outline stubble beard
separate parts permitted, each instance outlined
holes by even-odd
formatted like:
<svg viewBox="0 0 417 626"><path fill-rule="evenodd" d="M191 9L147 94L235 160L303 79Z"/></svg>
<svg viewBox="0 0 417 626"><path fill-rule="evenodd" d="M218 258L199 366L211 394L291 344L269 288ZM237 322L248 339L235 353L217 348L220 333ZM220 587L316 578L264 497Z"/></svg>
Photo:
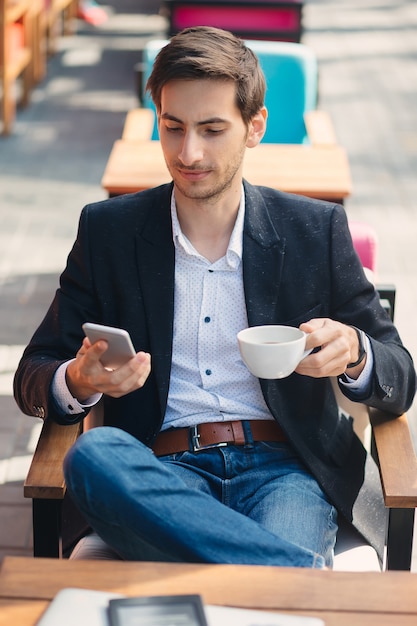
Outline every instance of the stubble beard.
<svg viewBox="0 0 417 626"><path fill-rule="evenodd" d="M167 166L174 181L175 186L183 196L201 203L215 203L231 188L242 163L245 151L245 144L242 144L240 151L229 164L220 179L216 180L209 186L205 188L205 181L199 182L190 182L188 185L183 182L176 173L177 169L184 169L180 163L174 163L172 167L167 163ZM191 171L205 171L205 168L199 167L187 168ZM215 168L210 168L211 173L216 173Z"/></svg>

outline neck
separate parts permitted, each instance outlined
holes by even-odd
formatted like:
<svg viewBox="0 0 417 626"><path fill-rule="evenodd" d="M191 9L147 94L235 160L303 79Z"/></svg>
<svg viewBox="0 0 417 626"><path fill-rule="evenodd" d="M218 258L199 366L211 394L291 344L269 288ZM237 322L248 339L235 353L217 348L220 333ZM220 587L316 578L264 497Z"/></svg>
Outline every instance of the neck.
<svg viewBox="0 0 417 626"><path fill-rule="evenodd" d="M239 189L215 202L185 198L175 193L176 205L178 218L182 231L198 252L210 261L214 262L225 255L235 223L240 204L241 188L239 184Z"/></svg>

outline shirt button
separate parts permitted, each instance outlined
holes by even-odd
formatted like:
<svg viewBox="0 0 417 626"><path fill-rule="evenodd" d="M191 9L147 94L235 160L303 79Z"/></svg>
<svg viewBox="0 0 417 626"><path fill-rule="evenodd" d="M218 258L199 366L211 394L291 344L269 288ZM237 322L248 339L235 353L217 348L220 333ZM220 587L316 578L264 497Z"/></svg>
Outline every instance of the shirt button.
<svg viewBox="0 0 417 626"><path fill-rule="evenodd" d="M209 369L205 369L207 370L205 372L207 376L210 376L212 373L213 372Z"/></svg>
<svg viewBox="0 0 417 626"><path fill-rule="evenodd" d="M209 323L211 320L212 319L208 316L207 315L204 319L204 320L205 323Z"/></svg>

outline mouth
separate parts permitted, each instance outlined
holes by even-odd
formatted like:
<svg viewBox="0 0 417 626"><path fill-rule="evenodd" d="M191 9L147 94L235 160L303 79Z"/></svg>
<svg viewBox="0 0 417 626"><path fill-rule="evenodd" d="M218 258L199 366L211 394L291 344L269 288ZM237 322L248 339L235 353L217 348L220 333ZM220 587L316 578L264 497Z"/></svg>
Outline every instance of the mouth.
<svg viewBox="0 0 417 626"><path fill-rule="evenodd" d="M191 169L177 168L177 172L179 173L182 178L188 181L195 182L205 179L211 172L211 170Z"/></svg>

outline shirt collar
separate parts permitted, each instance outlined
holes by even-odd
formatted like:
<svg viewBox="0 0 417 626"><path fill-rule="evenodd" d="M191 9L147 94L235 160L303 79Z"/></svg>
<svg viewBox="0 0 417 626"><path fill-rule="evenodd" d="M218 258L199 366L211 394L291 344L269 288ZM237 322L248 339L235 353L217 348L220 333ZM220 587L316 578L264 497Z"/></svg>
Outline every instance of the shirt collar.
<svg viewBox="0 0 417 626"><path fill-rule="evenodd" d="M236 269L241 262L243 250L243 233L245 210L245 197L243 184L238 212L225 257L226 262L232 269ZM174 246L177 248L181 247L184 252L188 255L200 256L191 243L183 233L178 219L174 191L171 196L171 214Z"/></svg>

